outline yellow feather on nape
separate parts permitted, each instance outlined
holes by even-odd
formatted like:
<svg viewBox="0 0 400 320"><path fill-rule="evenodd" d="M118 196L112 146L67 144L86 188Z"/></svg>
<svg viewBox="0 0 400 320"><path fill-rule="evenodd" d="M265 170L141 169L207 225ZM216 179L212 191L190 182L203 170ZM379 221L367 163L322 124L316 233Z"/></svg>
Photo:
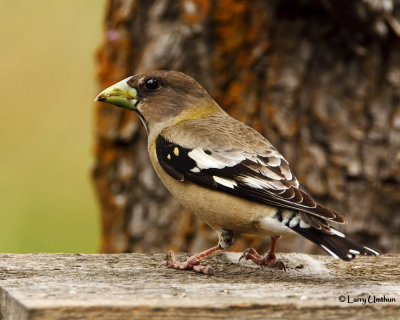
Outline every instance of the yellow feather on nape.
<svg viewBox="0 0 400 320"><path fill-rule="evenodd" d="M201 118L206 118L216 114L222 111L222 109L215 103L208 103L199 105L195 106L192 106L183 110L181 114L177 117L176 118L175 124L176 124L183 121L200 119Z"/></svg>

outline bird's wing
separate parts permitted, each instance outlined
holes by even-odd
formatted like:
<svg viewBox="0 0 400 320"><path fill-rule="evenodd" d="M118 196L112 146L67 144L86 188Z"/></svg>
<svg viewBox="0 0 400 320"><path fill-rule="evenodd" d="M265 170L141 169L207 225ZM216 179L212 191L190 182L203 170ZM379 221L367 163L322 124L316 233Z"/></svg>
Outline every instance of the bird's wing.
<svg viewBox="0 0 400 320"><path fill-rule="evenodd" d="M171 176L178 180L192 182L207 188L219 190L246 199L257 202L300 211L305 222L319 229L326 225L325 220L341 223L345 223L345 218L339 213L317 203L298 182L290 169L288 162L272 147L261 154L254 151L244 151L240 149L218 150L205 149L198 147L192 149L183 147L166 139L160 134L156 140L156 151L158 160L162 168Z"/></svg>

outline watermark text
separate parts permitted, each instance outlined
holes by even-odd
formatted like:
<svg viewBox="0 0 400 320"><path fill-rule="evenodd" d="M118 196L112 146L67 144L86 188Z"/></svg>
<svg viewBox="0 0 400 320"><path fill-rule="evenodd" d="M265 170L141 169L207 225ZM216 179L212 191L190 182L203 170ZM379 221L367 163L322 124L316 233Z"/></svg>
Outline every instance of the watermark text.
<svg viewBox="0 0 400 320"><path fill-rule="evenodd" d="M368 295L358 296L344 295L340 295L338 298L339 301L344 303L353 304L360 304L364 305L368 304L385 303L395 303L397 299L393 297L389 297L385 295Z"/></svg>

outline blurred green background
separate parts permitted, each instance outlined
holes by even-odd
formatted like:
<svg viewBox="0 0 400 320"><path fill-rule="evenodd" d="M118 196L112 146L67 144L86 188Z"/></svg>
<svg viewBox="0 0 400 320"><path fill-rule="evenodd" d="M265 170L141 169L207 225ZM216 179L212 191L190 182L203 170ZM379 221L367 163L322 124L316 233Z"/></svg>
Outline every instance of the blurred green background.
<svg viewBox="0 0 400 320"><path fill-rule="evenodd" d="M0 252L97 252L99 245L99 220L93 187L90 177L92 161L94 98L98 91L95 79L95 52L102 40L102 20L105 9L105 0L0 0L0 117L1 121L0 132Z"/></svg>

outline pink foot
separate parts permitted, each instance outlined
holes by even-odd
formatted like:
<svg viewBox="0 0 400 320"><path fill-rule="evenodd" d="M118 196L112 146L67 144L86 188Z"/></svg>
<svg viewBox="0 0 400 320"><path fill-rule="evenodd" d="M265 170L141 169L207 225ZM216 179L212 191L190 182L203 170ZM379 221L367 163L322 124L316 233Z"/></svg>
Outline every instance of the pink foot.
<svg viewBox="0 0 400 320"><path fill-rule="evenodd" d="M270 251L264 256L259 255L257 251L253 248L247 248L243 253L239 259L239 261L243 259L247 260L251 260L262 267L265 266L275 269L287 271L286 270L285 264L281 260L277 260L275 255L274 253Z"/></svg>
<svg viewBox="0 0 400 320"><path fill-rule="evenodd" d="M182 270L192 270L196 272L201 273L208 275L214 275L214 271L212 267L208 265L206 266L200 265L201 260L212 253L221 249L217 246L187 258L185 262L178 261L176 256L174 252L170 250L167 255L167 260L163 262L163 265L168 266L166 267Z"/></svg>

